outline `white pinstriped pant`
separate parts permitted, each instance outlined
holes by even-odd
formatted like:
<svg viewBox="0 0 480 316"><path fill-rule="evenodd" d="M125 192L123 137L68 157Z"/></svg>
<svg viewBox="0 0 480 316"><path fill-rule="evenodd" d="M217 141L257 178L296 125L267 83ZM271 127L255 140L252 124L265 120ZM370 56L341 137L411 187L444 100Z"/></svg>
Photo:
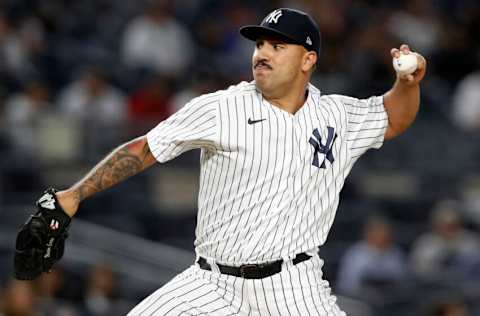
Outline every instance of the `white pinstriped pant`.
<svg viewBox="0 0 480 316"><path fill-rule="evenodd" d="M284 264L281 272L269 277L261 279L245 279L237 277L200 269L197 265L193 265L142 301L127 316L134 316L215 315L221 316L232 315L262 315L345 316L336 303L336 297L330 294L330 288L327 281L322 280L322 273L321 268L324 262L316 255L310 259L294 265L290 262Z"/></svg>

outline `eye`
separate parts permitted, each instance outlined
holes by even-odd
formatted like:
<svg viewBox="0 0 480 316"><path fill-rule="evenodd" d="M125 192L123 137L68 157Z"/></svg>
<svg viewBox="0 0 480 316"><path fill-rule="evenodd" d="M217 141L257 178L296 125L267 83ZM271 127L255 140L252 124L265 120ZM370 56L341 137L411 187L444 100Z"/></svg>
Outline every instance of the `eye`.
<svg viewBox="0 0 480 316"><path fill-rule="evenodd" d="M272 45L275 50L280 50L284 48L285 46L282 44L274 44Z"/></svg>
<svg viewBox="0 0 480 316"><path fill-rule="evenodd" d="M257 49L262 47L263 45L263 41L257 41L256 43L256 47Z"/></svg>

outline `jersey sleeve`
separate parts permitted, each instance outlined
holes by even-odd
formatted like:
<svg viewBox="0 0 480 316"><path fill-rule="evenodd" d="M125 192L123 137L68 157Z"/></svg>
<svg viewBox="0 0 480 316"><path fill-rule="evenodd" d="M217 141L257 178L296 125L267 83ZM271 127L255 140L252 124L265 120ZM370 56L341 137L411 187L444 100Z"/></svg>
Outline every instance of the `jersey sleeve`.
<svg viewBox="0 0 480 316"><path fill-rule="evenodd" d="M192 100L177 112L159 124L147 133L147 139L150 150L155 158L162 163L173 159L182 153L192 149L214 147L217 131L217 126L218 98L212 98L200 97Z"/></svg>
<svg viewBox="0 0 480 316"><path fill-rule="evenodd" d="M343 96L336 96L344 106L346 114L347 125L346 138L348 147L351 152L353 158L358 157L365 153L368 149L373 148L377 149L381 147L383 143L386 130L388 126L388 118L383 101L383 96L376 96L365 99L359 99Z"/></svg>

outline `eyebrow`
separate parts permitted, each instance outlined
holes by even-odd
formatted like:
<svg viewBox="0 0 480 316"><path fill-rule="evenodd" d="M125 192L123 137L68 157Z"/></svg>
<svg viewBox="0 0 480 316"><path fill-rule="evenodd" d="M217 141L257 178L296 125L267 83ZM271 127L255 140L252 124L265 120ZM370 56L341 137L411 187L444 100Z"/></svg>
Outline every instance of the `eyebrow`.
<svg viewBox="0 0 480 316"><path fill-rule="evenodd" d="M278 38L262 37L263 38L259 38L256 40L257 44L259 42L265 42L265 41L269 42L273 44L289 44L286 40Z"/></svg>

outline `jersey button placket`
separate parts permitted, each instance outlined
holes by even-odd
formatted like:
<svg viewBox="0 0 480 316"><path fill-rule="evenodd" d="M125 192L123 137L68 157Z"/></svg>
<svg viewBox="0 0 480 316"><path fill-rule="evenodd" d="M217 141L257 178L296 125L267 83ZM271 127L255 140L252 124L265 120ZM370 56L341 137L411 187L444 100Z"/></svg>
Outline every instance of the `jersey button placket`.
<svg viewBox="0 0 480 316"><path fill-rule="evenodd" d="M301 128L298 123L298 117L293 115L290 119L291 125L291 129L293 134L292 153L292 159L291 163L293 164L293 169L294 171L292 175L292 192L294 197L296 194L296 190L302 185L298 182L301 181L299 175L299 171L301 167L302 159L302 154L300 138L301 136Z"/></svg>

